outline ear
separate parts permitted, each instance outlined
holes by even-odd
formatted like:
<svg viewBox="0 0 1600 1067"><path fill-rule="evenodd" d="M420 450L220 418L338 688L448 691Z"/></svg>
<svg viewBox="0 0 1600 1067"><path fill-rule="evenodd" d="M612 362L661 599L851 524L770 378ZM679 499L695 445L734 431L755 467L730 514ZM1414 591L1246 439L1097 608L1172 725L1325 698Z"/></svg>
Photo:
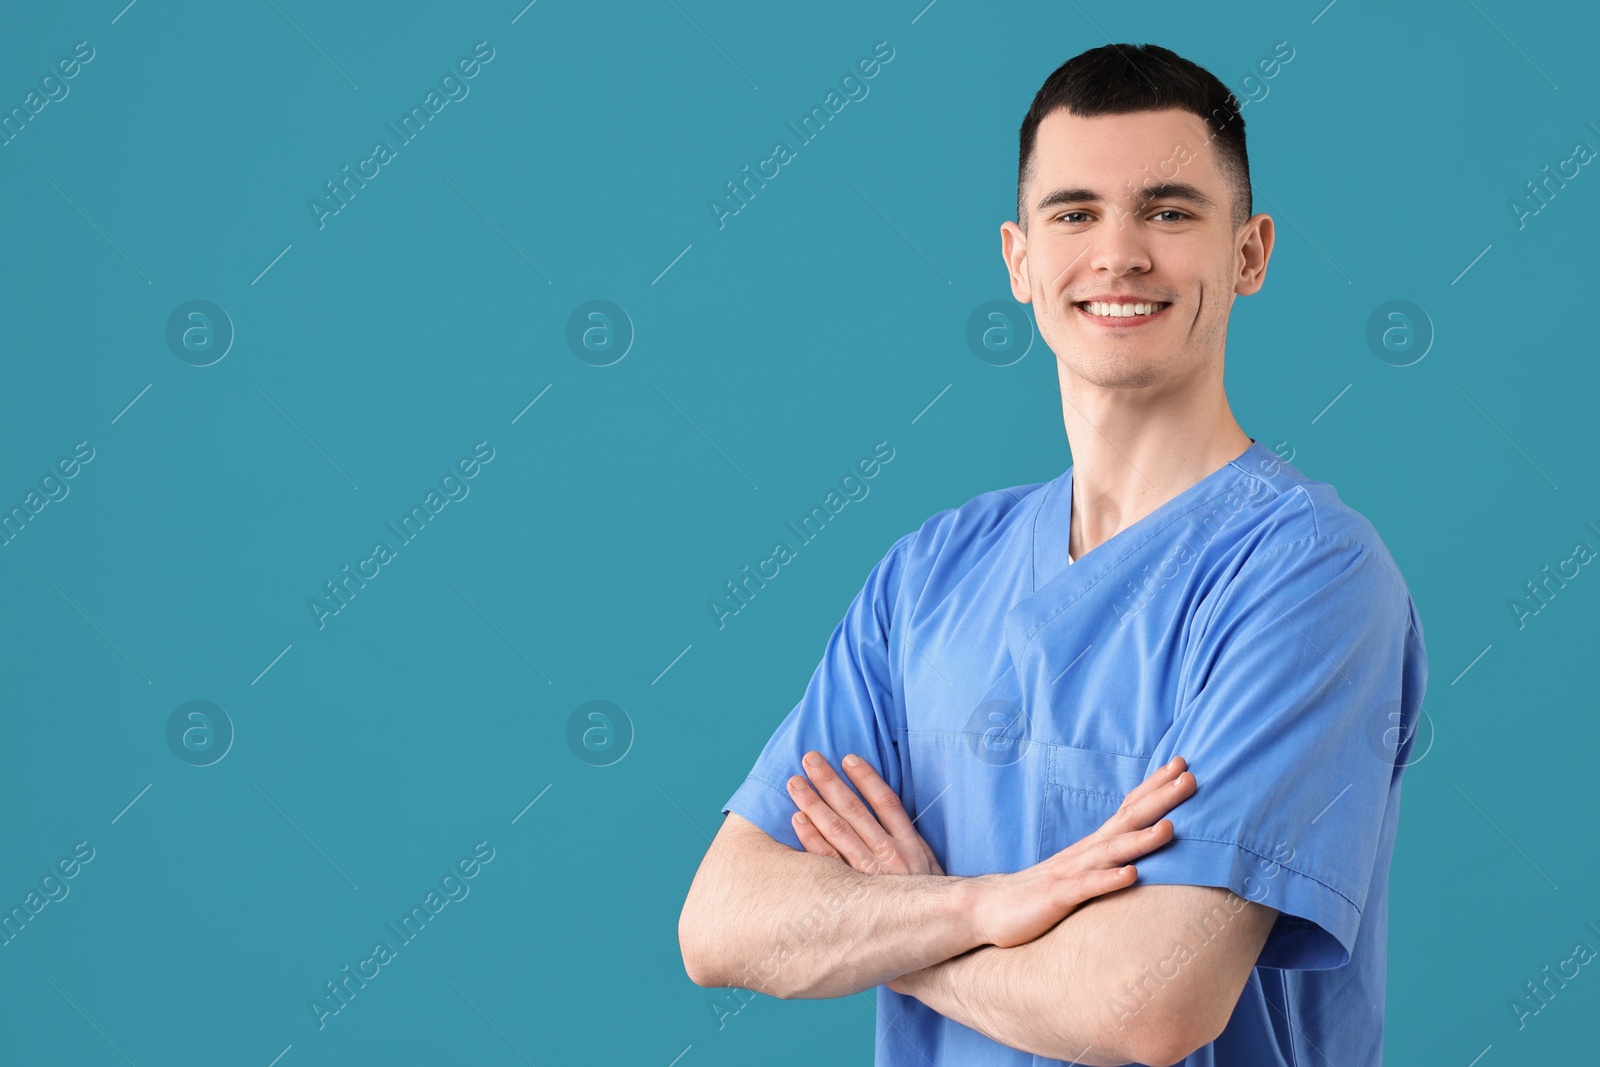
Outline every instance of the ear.
<svg viewBox="0 0 1600 1067"><path fill-rule="evenodd" d="M1239 265L1235 289L1236 295L1251 295L1263 288L1267 266L1274 243L1274 225L1270 215L1256 214L1249 219L1241 230L1238 240L1237 258Z"/></svg>
<svg viewBox="0 0 1600 1067"><path fill-rule="evenodd" d="M1014 297L1021 303L1031 303L1031 287L1027 254L1027 238L1017 223L1008 220L1001 224L1002 255L1006 264Z"/></svg>

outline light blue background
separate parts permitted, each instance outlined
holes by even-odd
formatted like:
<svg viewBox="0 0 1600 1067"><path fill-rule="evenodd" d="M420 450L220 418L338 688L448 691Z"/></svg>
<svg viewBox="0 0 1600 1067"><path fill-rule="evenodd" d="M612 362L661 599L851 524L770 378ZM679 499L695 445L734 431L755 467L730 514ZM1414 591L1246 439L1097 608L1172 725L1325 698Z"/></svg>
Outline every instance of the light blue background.
<svg viewBox="0 0 1600 1067"><path fill-rule="evenodd" d="M677 955L676 917L724 802L802 689L855 588L896 536L982 491L1052 477L1068 466L1053 360L1042 342L1008 368L980 361L964 340L971 311L1008 294L997 229L1014 211L1017 126L1040 82L1072 54L1111 41L1158 42L1207 67L1244 97L1250 67L1285 39L1296 53L1246 110L1256 203L1280 224L1266 290L1236 305L1228 354L1229 396L1243 427L1373 520L1403 570L1427 628L1433 746L1408 772L1392 885L1387 1053L1392 1063L1563 1063L1591 1043L1600 980L1588 966L1519 1031L1508 1003L1582 941L1600 948L1600 868L1592 847L1597 578L1586 568L1520 630L1508 603L1582 541L1600 548L1592 305L1598 178L1588 166L1520 229L1507 203L1582 140L1600 149L1594 14L1578 8L1534 19L1506 0L1406 4L1056 5L731 3L330 5L284 0L208 6L117 1L9 8L0 17L0 106L10 109L81 39L96 55L0 154L5 387L0 392L0 504L14 505L81 439L96 455L0 555L5 645L0 903L9 909L80 839L97 854L0 954L5 1063L573 1063L701 1064L871 1062L871 1001L755 1002L722 1022ZM496 450L469 488L320 631L306 603L483 439ZM896 450L869 488L720 631L707 604L882 439ZM483 839L496 858L321 1031L306 1004ZM706 204L883 40L895 50L869 87L720 231ZM481 40L495 59L323 229L306 205ZM1420 304L1437 334L1426 359L1395 368L1367 347L1368 316L1392 298ZM237 732L226 758L197 769L167 747L168 716L193 698L220 704ZM167 348L168 317L196 298L220 304L238 334L224 360L195 368ZM623 307L637 335L625 359L596 368L567 347L568 316L594 298ZM591 767L568 748L567 719L592 698L618 703L637 734L622 761Z"/></svg>

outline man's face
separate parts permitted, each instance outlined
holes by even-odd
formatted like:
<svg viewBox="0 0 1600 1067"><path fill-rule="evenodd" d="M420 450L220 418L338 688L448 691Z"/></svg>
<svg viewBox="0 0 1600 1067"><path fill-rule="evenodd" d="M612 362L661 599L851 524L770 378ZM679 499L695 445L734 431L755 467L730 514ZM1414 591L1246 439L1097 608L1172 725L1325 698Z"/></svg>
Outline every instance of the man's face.
<svg viewBox="0 0 1600 1067"><path fill-rule="evenodd" d="M1257 214L1236 233L1231 222L1233 200L1201 117L1175 109L1083 118L1058 108L1039 123L1031 179L1023 193L1028 232L1008 220L1002 227L1003 251L1017 300L1034 303L1039 329L1065 370L1101 388L1121 389L1180 384L1222 358L1232 298L1260 289L1272 241L1271 218ZM1154 308L1086 307L1084 302L1108 299L1118 304L1155 304Z"/></svg>

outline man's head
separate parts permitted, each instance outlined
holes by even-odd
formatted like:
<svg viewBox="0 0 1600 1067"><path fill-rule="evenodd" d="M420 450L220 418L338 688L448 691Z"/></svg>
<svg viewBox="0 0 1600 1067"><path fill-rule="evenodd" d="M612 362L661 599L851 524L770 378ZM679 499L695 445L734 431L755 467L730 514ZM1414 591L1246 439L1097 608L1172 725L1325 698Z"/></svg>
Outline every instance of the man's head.
<svg viewBox="0 0 1600 1067"><path fill-rule="evenodd" d="M1038 91L1019 131L1018 222L1026 234L1030 220L1025 198L1035 176L1034 157L1039 125L1046 116L1063 108L1083 118L1170 109L1189 111L1199 127L1194 138L1209 141L1232 198L1230 219L1236 230L1253 214L1244 119L1238 98L1207 70L1158 45L1109 44L1080 54L1053 71Z"/></svg>
<svg viewBox="0 0 1600 1067"><path fill-rule="evenodd" d="M1041 333L1065 368L1087 382L1111 389L1180 384L1203 371L1213 372L1217 387L1232 298L1259 290L1272 244L1272 219L1253 215L1243 123L1237 98L1207 71L1158 46L1108 45L1078 55L1051 74L1037 94L1020 129L1018 221L1002 224L1003 251L1017 300L1034 303ZM1154 306L1152 314L1107 317L1096 312L1150 309L1084 305L1109 298Z"/></svg>

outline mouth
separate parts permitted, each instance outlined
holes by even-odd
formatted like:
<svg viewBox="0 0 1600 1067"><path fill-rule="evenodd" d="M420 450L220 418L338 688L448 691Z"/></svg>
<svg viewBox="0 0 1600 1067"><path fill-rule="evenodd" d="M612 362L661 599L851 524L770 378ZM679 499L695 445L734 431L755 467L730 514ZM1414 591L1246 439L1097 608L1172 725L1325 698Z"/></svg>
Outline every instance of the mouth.
<svg viewBox="0 0 1600 1067"><path fill-rule="evenodd" d="M1112 328L1127 328L1145 324L1157 318L1170 306L1171 302L1122 302L1083 301L1073 304L1079 314L1097 325Z"/></svg>

